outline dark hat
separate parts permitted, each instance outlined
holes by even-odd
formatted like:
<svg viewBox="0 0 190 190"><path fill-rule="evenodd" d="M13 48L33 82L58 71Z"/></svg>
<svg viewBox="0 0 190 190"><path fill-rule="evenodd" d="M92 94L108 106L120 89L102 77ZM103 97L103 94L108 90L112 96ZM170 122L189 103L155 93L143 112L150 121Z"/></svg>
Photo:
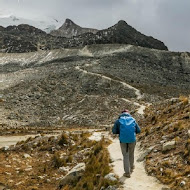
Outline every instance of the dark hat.
<svg viewBox="0 0 190 190"><path fill-rule="evenodd" d="M130 113L129 110L126 109L121 112L123 113L125 112Z"/></svg>

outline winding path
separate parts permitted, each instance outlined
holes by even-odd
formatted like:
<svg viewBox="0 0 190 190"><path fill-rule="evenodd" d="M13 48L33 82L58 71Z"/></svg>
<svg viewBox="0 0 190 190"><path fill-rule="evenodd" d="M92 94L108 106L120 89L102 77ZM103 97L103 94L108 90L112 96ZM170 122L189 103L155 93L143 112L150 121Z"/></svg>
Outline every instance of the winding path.
<svg viewBox="0 0 190 190"><path fill-rule="evenodd" d="M124 82L114 79L111 78L103 75L101 74L90 72L86 70L82 69L78 66L76 66L75 69L85 74L89 74L90 75L99 77L106 80L115 82L121 85L126 88L134 90L136 97L137 101L138 100L142 99L143 95L141 94L140 90L130 85L125 82ZM142 104L140 104L137 102L132 101L124 98L121 98L123 101L131 103L137 106L139 106L137 113L138 113L142 115L144 112L144 110L146 106ZM93 64L85 64L84 66L88 67L93 65L98 64L97 62Z"/></svg>
<svg viewBox="0 0 190 190"><path fill-rule="evenodd" d="M148 176L145 170L143 162L138 162L136 161L138 158L142 153L140 149L140 145L141 144L137 143L135 151L135 167L134 171L131 176L131 178L127 178L123 177L124 170L123 169L123 157L120 148L120 144L118 139L116 138L117 139L112 139L112 143L108 148L108 150L110 154L110 156L113 161L113 169L115 174L119 176L120 181L123 182L123 190L162 190L162 188L166 186L160 184L158 180L152 176ZM103 79L115 82L122 85L127 88L131 89L135 91L136 99L138 100L142 99L143 96L139 90L132 86L124 82L110 78L101 74L90 72L80 68L79 66L76 66L75 69L85 74L87 74L95 76L100 77ZM137 106L138 106L138 108L137 113L141 115L145 114L144 113L144 109L147 107L145 105L125 98L121 98L123 101L131 103ZM92 140L94 136L95 138L93 139L101 139L101 135L100 138L97 138L98 134L94 133L92 136ZM88 67L93 65L88 64L84 65L84 66Z"/></svg>

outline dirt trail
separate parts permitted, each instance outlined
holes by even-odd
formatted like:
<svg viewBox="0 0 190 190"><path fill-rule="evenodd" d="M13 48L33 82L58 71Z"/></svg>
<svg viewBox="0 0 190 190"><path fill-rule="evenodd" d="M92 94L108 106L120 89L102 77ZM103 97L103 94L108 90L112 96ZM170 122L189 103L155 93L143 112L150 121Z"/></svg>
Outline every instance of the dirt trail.
<svg viewBox="0 0 190 190"><path fill-rule="evenodd" d="M160 184L158 180L157 181L155 177L148 176L144 168L143 162L138 162L136 161L142 153L139 147L139 143L137 143L135 151L135 169L130 178L123 177L124 170L123 169L123 160L122 154L120 148L120 144L118 138L114 139L112 139L112 144L109 145L108 150L113 161L113 169L115 174L119 176L120 181L123 182L123 190L162 190L162 188L166 186ZM94 140L99 141L103 136L107 138L111 138L108 132L94 132L89 138L90 140Z"/></svg>
<svg viewBox="0 0 190 190"><path fill-rule="evenodd" d="M131 175L131 178L129 178L123 177L124 170L123 167L123 158L120 147L119 139L116 138L115 140L114 138L112 143L108 148L108 150L113 161L113 169L115 174L119 176L121 182L123 182L123 189L126 190L162 190L163 187L165 187L162 183L161 185L157 179L155 178L147 175L147 174L144 167L143 162L137 162L137 160L142 153L140 149L140 143L137 143L135 150L135 167L134 171ZM142 115L144 114L144 109L147 107L144 105L140 104L136 102L133 103L139 107L137 112ZM124 101L131 101L126 99L125 99L123 98ZM139 93L140 95L140 91L138 91Z"/></svg>
<svg viewBox="0 0 190 190"><path fill-rule="evenodd" d="M131 176L131 178L127 178L123 177L124 170L123 169L123 160L120 148L120 144L118 139L114 139L113 142L108 148L110 155L113 161L113 165L114 173L118 175L120 179L124 184L123 183L124 190L161 190L164 186L158 182L155 178L147 175L145 170L144 167L143 162L138 162L136 161L139 156L141 153L141 152L139 148L139 144L137 143L135 151L135 167L134 171Z"/></svg>
<svg viewBox="0 0 190 190"><path fill-rule="evenodd" d="M113 79L102 74L94 73L95 72L90 72L81 68L79 67L81 66L76 66L75 69L85 74L86 74L99 77L103 79L117 83L121 85L125 88L131 89L134 90L136 97L137 100L141 100L143 98L143 94L141 94L140 90L136 88L125 82L120 81L115 79ZM143 104L139 104L139 103L128 99L122 98L121 98L123 101L131 103L139 107L137 112L142 115L144 112L144 110L146 106ZM87 67L92 66L98 64L98 62L96 62L92 64L86 64L83 66Z"/></svg>

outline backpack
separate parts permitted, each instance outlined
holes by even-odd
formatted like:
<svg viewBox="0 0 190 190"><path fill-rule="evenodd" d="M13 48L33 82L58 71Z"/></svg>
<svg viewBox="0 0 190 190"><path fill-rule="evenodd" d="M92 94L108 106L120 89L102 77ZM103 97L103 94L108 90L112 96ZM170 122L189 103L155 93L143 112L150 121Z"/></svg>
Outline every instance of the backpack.
<svg viewBox="0 0 190 190"><path fill-rule="evenodd" d="M119 117L119 121L120 135L119 134L120 142L122 143L131 143L136 141L136 123L134 118L129 116L124 116L126 115Z"/></svg>

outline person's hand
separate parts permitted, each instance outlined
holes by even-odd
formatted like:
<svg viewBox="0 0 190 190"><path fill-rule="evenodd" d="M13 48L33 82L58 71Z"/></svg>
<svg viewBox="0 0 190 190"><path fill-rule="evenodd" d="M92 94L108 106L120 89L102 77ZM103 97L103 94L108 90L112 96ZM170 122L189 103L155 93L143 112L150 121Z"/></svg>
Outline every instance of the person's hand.
<svg viewBox="0 0 190 190"><path fill-rule="evenodd" d="M111 136L113 139L118 138L118 134L112 134Z"/></svg>

